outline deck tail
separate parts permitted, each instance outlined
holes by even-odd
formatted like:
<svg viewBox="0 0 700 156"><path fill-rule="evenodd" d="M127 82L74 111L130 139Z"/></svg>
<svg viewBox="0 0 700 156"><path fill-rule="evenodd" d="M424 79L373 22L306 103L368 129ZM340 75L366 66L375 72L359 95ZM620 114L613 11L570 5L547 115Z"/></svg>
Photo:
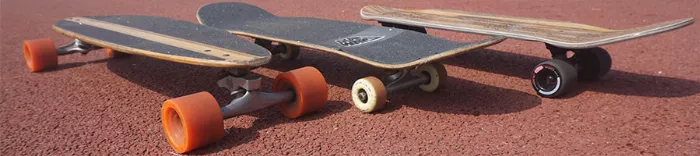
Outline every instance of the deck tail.
<svg viewBox="0 0 700 156"><path fill-rule="evenodd" d="M686 19L681 19L663 22L639 27L621 30L611 33L610 36L617 36L613 38L629 39L633 39L662 33L681 28L690 25L694 22L694 18L684 18ZM622 41L624 40L619 40Z"/></svg>
<svg viewBox="0 0 700 156"><path fill-rule="evenodd" d="M667 32L681 28L689 25L694 23L694 18L684 18L686 19L681 19L657 23L649 25L633 28L618 30L614 30L610 32L603 33L599 36L585 40L581 40L580 42L572 43L561 43L554 41L546 40L544 41L557 46L568 48L579 49L597 47L611 44L625 41L632 40L659 34Z"/></svg>

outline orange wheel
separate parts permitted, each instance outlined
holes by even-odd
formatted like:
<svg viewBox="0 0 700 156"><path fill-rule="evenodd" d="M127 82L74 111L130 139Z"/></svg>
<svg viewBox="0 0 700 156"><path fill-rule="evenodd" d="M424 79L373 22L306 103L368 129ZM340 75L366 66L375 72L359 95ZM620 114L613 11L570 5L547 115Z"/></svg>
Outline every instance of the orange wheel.
<svg viewBox="0 0 700 156"><path fill-rule="evenodd" d="M113 58L121 58L126 57L131 55L129 54L125 53L112 50L112 49L105 48L105 51L108 57Z"/></svg>
<svg viewBox="0 0 700 156"><path fill-rule="evenodd" d="M23 44L23 53L25 60L30 72L35 72L56 67L58 64L58 60L57 62L58 56L55 46L52 40L48 38L32 40L25 40Z"/></svg>
<svg viewBox="0 0 700 156"><path fill-rule="evenodd" d="M296 118L300 116L320 109L324 107L328 98L328 88L324 77L316 68L310 67L304 67L302 68L283 73L277 76L274 81L273 92L279 92L289 90L295 91L296 97L294 101L282 103L277 105L278 107L284 115L290 118Z"/></svg>
<svg viewBox="0 0 700 156"><path fill-rule="evenodd" d="M223 123L223 118L218 104L214 97L209 92L201 92L167 100L164 102L161 112L161 116L165 134L169 143L174 150L179 153L184 153L209 144L219 140L224 136Z"/></svg>

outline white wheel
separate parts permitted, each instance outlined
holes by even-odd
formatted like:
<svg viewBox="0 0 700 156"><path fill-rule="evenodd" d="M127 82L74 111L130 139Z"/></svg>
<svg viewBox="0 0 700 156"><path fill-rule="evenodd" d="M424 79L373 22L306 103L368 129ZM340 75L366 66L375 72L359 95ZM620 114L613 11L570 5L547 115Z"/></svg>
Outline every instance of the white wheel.
<svg viewBox="0 0 700 156"><path fill-rule="evenodd" d="M368 113L373 112L379 110L383 108L386 102L386 97L387 95L386 90L382 82L378 78L369 76L371 77L366 77L358 80L353 84L352 89L352 97L354 105L362 112Z"/></svg>
<svg viewBox="0 0 700 156"><path fill-rule="evenodd" d="M430 80L429 83L420 85L419 86L423 91L428 92L433 92L438 89L445 84L447 76L447 72L445 68L442 64L436 63L430 63L432 64L427 64L421 65L417 67L416 71L429 76Z"/></svg>
<svg viewBox="0 0 700 156"><path fill-rule="evenodd" d="M298 57L298 56L300 52L300 48L297 46L292 45L288 44L282 44L281 47L284 47L282 51L281 49L279 54L277 55L281 56L279 57L285 60L292 60Z"/></svg>

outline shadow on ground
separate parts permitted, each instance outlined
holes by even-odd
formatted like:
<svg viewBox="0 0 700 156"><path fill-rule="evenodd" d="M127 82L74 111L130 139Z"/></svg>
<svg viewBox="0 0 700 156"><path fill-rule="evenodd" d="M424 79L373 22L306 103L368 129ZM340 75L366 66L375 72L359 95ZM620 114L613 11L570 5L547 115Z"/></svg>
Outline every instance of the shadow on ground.
<svg viewBox="0 0 700 156"><path fill-rule="evenodd" d="M599 81L593 82L580 83L571 93L569 97L573 96L583 91L591 91L621 95L643 96L650 97L682 97L694 95L700 92L700 83L690 80L650 75L646 75L614 70L612 70ZM538 64L548 59L487 49L486 49L467 53L442 61L444 63L460 67L494 73L527 79L530 75L530 71ZM613 68L615 65L615 58L613 58Z"/></svg>
<svg viewBox="0 0 700 156"><path fill-rule="evenodd" d="M228 95L228 90L217 87L216 82L222 75L220 68L213 68L188 65L170 62L139 56L107 60L107 68L117 75L131 82L141 86L172 98L178 97L202 91L206 91L212 94L217 100L220 106L224 106L233 100L233 97ZM226 136L215 145L208 146L194 151L191 153L209 153L228 148L251 141L258 136L258 131L264 129L280 124L309 121L319 119L337 113L342 112L350 108L351 104L340 101L328 101L326 107L314 113L308 114L296 119L290 119L282 115L276 107L266 108L245 114L258 117L250 128L237 128L231 127L226 129ZM273 79L262 76L262 82L261 91L271 91Z"/></svg>
<svg viewBox="0 0 700 156"><path fill-rule="evenodd" d="M408 90L404 90L391 96L387 111L394 110L390 107L399 107L402 105L428 111L453 114L486 115L493 115L513 113L527 110L535 107L541 104L541 99L537 96L515 90L486 85L471 81L450 77L448 79L449 85L444 88L432 93L426 93L419 89L415 88Z"/></svg>
<svg viewBox="0 0 700 156"><path fill-rule="evenodd" d="M328 101L327 106L323 109L317 112L313 113L294 119L290 119L285 117L279 113L270 111L258 112L251 114L258 117L249 128L236 128L235 126L227 128L225 132L225 135L222 140L201 148L195 150L188 153L196 155L203 154L211 154L232 148L236 146L250 142L256 139L260 135L259 131L278 125L289 123L294 123L303 122L321 119L327 116L345 111L350 108L351 104L341 101Z"/></svg>
<svg viewBox="0 0 700 156"><path fill-rule="evenodd" d="M433 93L425 93L416 88L400 91L390 96L391 102L385 110L379 113L387 113L404 106L408 106L424 110L447 113L478 115L485 114L503 114L521 111L538 106L541 102L537 96L514 90L501 88L485 85L470 81L452 77L448 79L451 85L440 91ZM145 57L134 56L123 58L106 60L107 66L112 72L128 81L172 98L186 95L202 91L210 92L216 98L220 105L225 105L234 98L229 96L226 89L218 87L215 82L221 77L222 69L174 63ZM383 74L383 70L345 58L321 52L304 50L301 58L296 61L283 61L275 58L272 63L263 67L283 72L306 66L313 66L318 68L324 75L329 84L348 89L355 80L366 76ZM247 114L258 117L251 128L228 128L226 138L216 145L208 146L192 153L208 153L224 149L252 141L258 136L258 131L275 125L293 122L301 122L319 119L332 114L342 112L353 107L351 103L330 99L328 106L319 112L297 119L288 119L277 112L276 108L270 108L257 111ZM272 78L263 77L261 91L270 91L272 86Z"/></svg>
<svg viewBox="0 0 700 156"><path fill-rule="evenodd" d="M476 115L489 114L504 114L522 111L535 107L541 103L541 99L534 95L515 90L486 85L460 78L448 77L448 85L434 93L427 93L422 91L416 87L410 89L402 90L388 95L390 102L387 107L377 113L389 113L402 107L407 106L423 110L443 113ZM268 65L268 68L282 71L286 71L305 66L313 66L319 69L325 75L327 83L350 90L355 80L368 76L380 76L385 70L377 68L343 57L336 56L322 52L310 50L304 50L299 61L291 61L275 63ZM351 96L348 91L347 96Z"/></svg>
<svg viewBox="0 0 700 156"><path fill-rule="evenodd" d="M402 90L389 95L390 102L384 110L378 113L388 113L399 109L404 106L430 111L444 113L478 115L504 114L522 111L533 108L541 103L540 97L527 93L515 90L486 85L460 78L448 77L449 85L434 93L426 93L417 88ZM232 100L225 89L217 87L215 82L220 78L222 70L218 68L203 67L170 62L144 57L129 57L118 59L106 60L109 70L129 81L172 98L203 91L207 91L213 94L221 105L226 104ZM693 95L699 92L700 86L697 82L674 78L637 74L613 70L601 81L580 85L580 89L573 93L579 93L583 90L588 90L623 95L629 95L659 97L680 97ZM329 84L350 90L353 81L366 76L382 75L383 70L350 59L312 50L303 50L300 58L295 61L284 61L277 59L263 67L283 72L306 66L313 66L319 69L324 75ZM253 112L248 114L258 117L250 128L242 128L228 127L225 139L214 145L208 146L192 152L203 154L219 151L252 141L258 136L258 131L275 125L293 122L301 122L319 119L351 108L353 104L343 101L334 101L330 99L328 106L321 111L296 119L288 119L282 115L274 108L269 108ZM531 68L547 59L492 50L478 50L443 60L443 63L460 67L484 71L527 79ZM272 78L263 77L262 91L270 91ZM83 65L75 62L71 67ZM88 63L103 62L100 60Z"/></svg>
<svg viewBox="0 0 700 156"><path fill-rule="evenodd" d="M107 59L102 59L85 62L79 62L65 63L57 62L59 63L56 68L44 70L45 71L38 71L41 72L52 72L57 71L74 68L79 67L80 67L91 64L98 63L108 62L111 59L105 58Z"/></svg>

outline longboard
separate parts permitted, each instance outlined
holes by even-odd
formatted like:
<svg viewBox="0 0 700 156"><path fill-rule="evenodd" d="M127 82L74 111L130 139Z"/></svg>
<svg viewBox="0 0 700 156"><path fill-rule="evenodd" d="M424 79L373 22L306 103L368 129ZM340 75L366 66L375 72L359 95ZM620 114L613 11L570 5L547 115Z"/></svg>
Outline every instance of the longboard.
<svg viewBox="0 0 700 156"><path fill-rule="evenodd" d="M54 30L60 33L87 43L125 53L146 56L176 62L198 65L217 67L253 67L263 65L269 62L271 56L270 52L263 48L249 42L245 39L233 36L225 31L186 21L150 16L89 16L87 17L73 17L64 19L58 22L53 26Z"/></svg>
<svg viewBox="0 0 700 156"><path fill-rule="evenodd" d="M35 72L57 66L57 56L78 53L87 53L94 50L105 48L109 56L115 57L127 55L138 55L187 64L214 67L221 67L228 72L225 77L216 82L221 87L227 88L235 98L227 105L221 107L209 92L201 92L170 99L162 103L161 118L166 138L173 149L179 153L184 153L217 141L224 136L224 119L275 105L287 117L294 118L323 108L327 101L328 90L326 82L321 72L312 67L305 67L281 73L274 80L272 92L260 92L261 78L248 72L253 68L268 63L272 56L268 50L224 30L209 27L196 23L160 17L146 16L87 16L66 18L53 25L53 29L59 33L77 39L65 46L56 48L51 38L24 41L24 55L31 72Z"/></svg>
<svg viewBox="0 0 700 156"><path fill-rule="evenodd" d="M360 111L371 112L381 109L386 102L387 93L411 87L419 86L423 91L431 92L444 85L447 77L446 70L442 64L437 63L438 60L476 49L482 48L504 41L505 37L496 37L474 42L457 42L434 37L423 33L387 27L341 21L304 17L283 17L277 16L261 8L249 4L234 2L222 2L204 5L198 9L197 16L199 22L204 25L227 30L234 34L255 38L256 42L261 44L274 41L279 43L287 49L284 53L289 53L288 49L296 49L303 47L328 52L342 56L377 67L394 71L394 73L387 75L381 79L371 76L357 80L352 86L352 98L355 105Z"/></svg>
<svg viewBox="0 0 700 156"><path fill-rule="evenodd" d="M197 13L197 18L201 24L227 30L234 34L299 46L329 52L343 56L381 68L392 69L400 69L415 66L471 50L485 47L499 42L504 39L497 37L476 42L465 43L446 40L415 32L358 23L302 17L278 17L261 8L249 4L233 2L211 3L200 7Z"/></svg>
<svg viewBox="0 0 700 156"><path fill-rule="evenodd" d="M537 41L547 43L561 48L574 49L578 49L591 48L666 32L680 28L692 24L695 18L689 18L673 20L629 29L617 30L582 24L569 22L530 18L488 14L451 10L432 9L416 10L409 10L376 5L370 5L362 8L360 12L363 19L421 27L425 27L478 34L498 36L503 36L514 39Z"/></svg>
<svg viewBox="0 0 700 156"><path fill-rule="evenodd" d="M544 42L547 48L551 52L553 60L546 61L536 66L531 73L531 83L538 95L545 97L556 97L564 95L567 91L574 87L577 81L591 81L598 80L610 70L612 60L608 52L598 46L635 39L670 31L689 25L694 22L694 18L679 19L630 29L616 30L583 24L568 22L529 18L498 15L451 10L432 9L414 10L402 9L376 5L370 5L362 8L360 12L362 19L379 21L383 26L393 27L421 32L426 32L424 28L431 28L494 36L502 36L513 39ZM572 52L573 56L568 56L567 52Z"/></svg>

